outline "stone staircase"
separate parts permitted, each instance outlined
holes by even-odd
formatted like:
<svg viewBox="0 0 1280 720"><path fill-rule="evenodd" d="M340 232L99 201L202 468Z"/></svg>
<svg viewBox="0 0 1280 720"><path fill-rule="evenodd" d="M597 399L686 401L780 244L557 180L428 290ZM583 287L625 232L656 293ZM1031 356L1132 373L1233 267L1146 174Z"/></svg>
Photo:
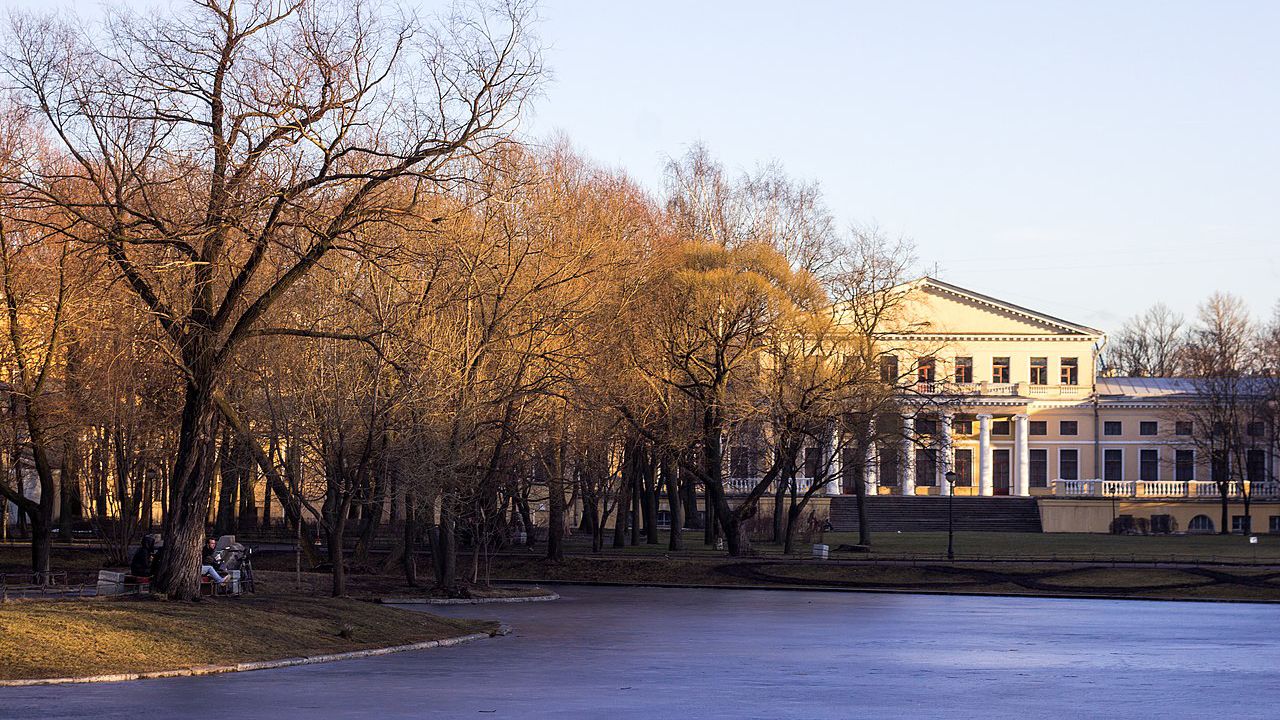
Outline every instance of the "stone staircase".
<svg viewBox="0 0 1280 720"><path fill-rule="evenodd" d="M1037 499L1014 497L966 497L954 497L954 526L957 531L1020 532L1042 532ZM873 532L947 531L948 498L936 496L903 497L899 496L872 496L867 499L868 520ZM857 498L851 494L831 497L830 520L834 530L840 532L857 532L859 528Z"/></svg>

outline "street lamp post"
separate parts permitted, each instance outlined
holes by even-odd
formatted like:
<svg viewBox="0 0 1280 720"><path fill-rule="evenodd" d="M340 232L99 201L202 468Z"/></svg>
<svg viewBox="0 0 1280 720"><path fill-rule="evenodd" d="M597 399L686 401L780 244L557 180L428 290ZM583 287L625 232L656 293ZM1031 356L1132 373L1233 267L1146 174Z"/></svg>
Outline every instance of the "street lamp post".
<svg viewBox="0 0 1280 720"><path fill-rule="evenodd" d="M949 486L948 501L948 537L947 560L954 560L954 537L953 514L953 500L955 492L955 484L958 476L954 471L949 471L945 473L944 477Z"/></svg>

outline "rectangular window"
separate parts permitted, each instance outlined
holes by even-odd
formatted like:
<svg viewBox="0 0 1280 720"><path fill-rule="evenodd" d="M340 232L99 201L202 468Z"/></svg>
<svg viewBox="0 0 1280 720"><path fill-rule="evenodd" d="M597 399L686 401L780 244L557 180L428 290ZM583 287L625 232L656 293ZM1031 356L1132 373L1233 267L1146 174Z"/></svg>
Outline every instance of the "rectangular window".
<svg viewBox="0 0 1280 720"><path fill-rule="evenodd" d="M1064 357L1060 359L1060 384L1065 385L1079 385L1078 358L1072 357Z"/></svg>
<svg viewBox="0 0 1280 720"><path fill-rule="evenodd" d="M1280 515L1269 516L1269 533L1280 533Z"/></svg>
<svg viewBox="0 0 1280 720"><path fill-rule="evenodd" d="M954 376L954 382L959 383L973 383L973 359L970 357L958 357L955 359Z"/></svg>
<svg viewBox="0 0 1280 720"><path fill-rule="evenodd" d="M1043 449L1030 449L1029 464L1030 462L1030 487L1042 488L1048 487L1048 465L1047 450Z"/></svg>
<svg viewBox="0 0 1280 720"><path fill-rule="evenodd" d="M1266 454L1264 450L1255 448L1247 450L1246 463L1246 477L1250 483L1256 483L1265 482L1267 478L1266 467Z"/></svg>
<svg viewBox="0 0 1280 720"><path fill-rule="evenodd" d="M915 430L917 435L937 436L938 432L938 421L933 418L919 418L915 424Z"/></svg>
<svg viewBox="0 0 1280 720"><path fill-rule="evenodd" d="M1064 421L1060 421L1060 427L1059 434L1063 436L1074 436L1078 434L1078 421Z"/></svg>
<svg viewBox="0 0 1280 720"><path fill-rule="evenodd" d="M932 357L923 357L919 359L917 367L917 381L920 383L929 383L934 381L935 377L935 359Z"/></svg>
<svg viewBox="0 0 1280 720"><path fill-rule="evenodd" d="M995 357L992 361L992 383L1010 383L1010 357Z"/></svg>
<svg viewBox="0 0 1280 720"><path fill-rule="evenodd" d="M1011 432L1011 422L1007 419L998 419L992 421L992 434L999 436L1008 436Z"/></svg>
<svg viewBox="0 0 1280 720"><path fill-rule="evenodd" d="M1048 357L1034 357L1030 359L1030 384L1035 385L1048 385Z"/></svg>
<svg viewBox="0 0 1280 720"><path fill-rule="evenodd" d="M1224 452L1216 452L1211 455L1210 461L1211 469L1211 481L1216 482L1225 482L1229 480L1229 471L1230 467L1229 456Z"/></svg>
<svg viewBox="0 0 1280 720"><path fill-rule="evenodd" d="M1078 450L1074 449L1060 449L1059 454L1059 478L1065 480L1078 480Z"/></svg>
<svg viewBox="0 0 1280 720"><path fill-rule="evenodd" d="M973 421L970 419L957 419L953 421L953 433L957 435L964 435L968 436L973 435Z"/></svg>
<svg viewBox="0 0 1280 720"><path fill-rule="evenodd" d="M1172 515L1166 514L1153 514L1150 519L1150 530L1152 534L1169 534L1173 532L1174 525Z"/></svg>
<svg viewBox="0 0 1280 720"><path fill-rule="evenodd" d="M1154 449L1142 449L1140 452L1140 480L1145 481L1155 481L1159 480L1159 461L1158 450Z"/></svg>
<svg viewBox="0 0 1280 720"><path fill-rule="evenodd" d="M882 355L880 359L880 372L882 381L896 384L899 380L898 358L893 355Z"/></svg>
<svg viewBox="0 0 1280 720"><path fill-rule="evenodd" d="M1175 480L1182 482L1195 481L1195 455L1194 450L1184 449L1178 449L1175 454Z"/></svg>
<svg viewBox="0 0 1280 720"><path fill-rule="evenodd" d="M1247 424L1246 429L1247 435L1251 437L1261 437L1264 433L1264 423L1259 421L1252 421Z"/></svg>
<svg viewBox="0 0 1280 720"><path fill-rule="evenodd" d="M969 487L972 486L973 474L973 451L970 449L957 449L954 451L955 459L955 464L954 471L957 475L956 482L957 486Z"/></svg>
<svg viewBox="0 0 1280 720"><path fill-rule="evenodd" d="M1145 436L1156 436L1158 433L1158 423L1155 421L1140 421L1140 435Z"/></svg>
<svg viewBox="0 0 1280 720"><path fill-rule="evenodd" d="M1251 524L1249 521L1249 516L1241 515L1232 515L1232 533L1247 534L1251 531Z"/></svg>
<svg viewBox="0 0 1280 720"><path fill-rule="evenodd" d="M935 448L916 449L915 481L917 486L924 487L931 487L936 485L937 479L938 456Z"/></svg>
<svg viewBox="0 0 1280 720"><path fill-rule="evenodd" d="M1037 421L1033 420L1029 422L1029 431L1031 436L1043 436L1047 435L1047 421Z"/></svg>
<svg viewBox="0 0 1280 720"><path fill-rule="evenodd" d="M808 447L804 449L804 464L802 477L809 478L813 478L817 477L821 460L821 452L820 448L814 447Z"/></svg>
<svg viewBox="0 0 1280 720"><path fill-rule="evenodd" d="M879 486L898 486L900 480L899 457L900 443L892 442L882 444L878 449L878 472Z"/></svg>
<svg viewBox="0 0 1280 720"><path fill-rule="evenodd" d="M841 460L840 469L841 483L843 491L847 493L853 492L857 475L860 470L863 463L858 458L859 453L857 449L853 447L846 447L841 449Z"/></svg>
<svg viewBox="0 0 1280 720"><path fill-rule="evenodd" d="M730 461L730 477L737 478L748 478L753 476L750 449L745 446L739 446L735 445L730 447L729 457Z"/></svg>
<svg viewBox="0 0 1280 720"><path fill-rule="evenodd" d="M1181 436L1188 436L1192 435L1193 425L1191 421L1177 421L1175 424L1175 434Z"/></svg>
<svg viewBox="0 0 1280 720"><path fill-rule="evenodd" d="M1104 421L1104 435L1111 436L1117 436L1122 435L1122 423L1119 421Z"/></svg>
<svg viewBox="0 0 1280 720"><path fill-rule="evenodd" d="M1116 449L1104 449L1104 480L1111 481L1118 481L1123 480L1123 454L1122 450Z"/></svg>

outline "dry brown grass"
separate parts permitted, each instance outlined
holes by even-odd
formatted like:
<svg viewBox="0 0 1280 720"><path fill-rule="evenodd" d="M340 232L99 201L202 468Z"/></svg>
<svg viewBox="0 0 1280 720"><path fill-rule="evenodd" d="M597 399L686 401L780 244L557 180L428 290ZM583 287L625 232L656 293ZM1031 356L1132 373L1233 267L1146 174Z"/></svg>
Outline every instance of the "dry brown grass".
<svg viewBox="0 0 1280 720"><path fill-rule="evenodd" d="M291 596L206 599L192 604L154 599L106 599L67 601L17 601L0 605L0 678L13 679L82 676L109 673L140 672L293 657L406 644L493 630L494 623L451 619L346 599ZM350 637L339 636L345 627Z"/></svg>
<svg viewBox="0 0 1280 720"><path fill-rule="evenodd" d="M567 558L563 563L548 563L540 559L505 557L495 562L495 576L549 582L559 580L634 584L684 584L767 587L877 589L963 593L1130 597L1173 599L1199 599L1280 601L1280 579L1275 571L1261 572L1254 569L1207 570L1130 567L966 563L931 565L790 562L777 560L679 559L661 560L648 557Z"/></svg>

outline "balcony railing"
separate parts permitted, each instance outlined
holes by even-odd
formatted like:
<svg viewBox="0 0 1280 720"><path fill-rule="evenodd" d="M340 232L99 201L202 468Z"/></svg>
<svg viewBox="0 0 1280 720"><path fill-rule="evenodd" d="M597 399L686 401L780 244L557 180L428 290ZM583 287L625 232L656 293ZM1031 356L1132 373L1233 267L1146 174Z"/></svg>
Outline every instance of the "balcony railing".
<svg viewBox="0 0 1280 720"><path fill-rule="evenodd" d="M1168 480L1146 481L1112 481L1095 479L1069 480L1052 480L1052 494L1057 497L1172 498L1202 498L1211 499L1220 497L1219 483L1210 481L1176 481ZM1252 498L1263 499L1280 498L1280 482L1269 481L1265 482L1244 483ZM1231 482L1228 494L1230 498L1240 498L1242 493L1241 482Z"/></svg>
<svg viewBox="0 0 1280 720"><path fill-rule="evenodd" d="M725 493L732 495L747 495L760 482L760 478L725 478L724 483ZM796 477L796 483L797 491L801 493L807 492L812 485L812 478ZM766 495L776 491L778 481L774 481L766 491Z"/></svg>
<svg viewBox="0 0 1280 720"><path fill-rule="evenodd" d="M958 383L942 381L918 382L912 386L916 393L924 395L939 395L985 397L1028 397L1038 399L1079 399L1089 396L1091 388L1077 385L1033 385L1024 382L1016 383Z"/></svg>

